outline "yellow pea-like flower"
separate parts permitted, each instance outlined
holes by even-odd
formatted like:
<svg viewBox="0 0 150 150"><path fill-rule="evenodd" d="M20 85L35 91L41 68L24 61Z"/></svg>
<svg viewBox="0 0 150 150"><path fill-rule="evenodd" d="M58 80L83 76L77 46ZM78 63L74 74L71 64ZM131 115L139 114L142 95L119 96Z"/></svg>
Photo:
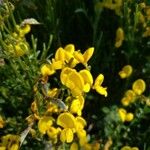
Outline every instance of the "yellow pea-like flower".
<svg viewBox="0 0 150 150"><path fill-rule="evenodd" d="M43 65L42 65L41 69L41 73L44 77L45 76L51 75L55 73L55 71L50 64L45 64Z"/></svg>
<svg viewBox="0 0 150 150"><path fill-rule="evenodd" d="M101 75L97 75L99 76L97 77L93 86L93 90L94 89L100 94L105 96L106 98L107 96L107 88L105 88L101 86L104 80L104 78L103 74L99 74Z"/></svg>
<svg viewBox="0 0 150 150"><path fill-rule="evenodd" d="M121 71L119 71L119 76L123 79L128 77L132 74L133 70L133 69L131 65L127 65L123 67Z"/></svg>
<svg viewBox="0 0 150 150"><path fill-rule="evenodd" d="M53 123L53 119L54 118L45 116L41 118L40 119L38 123L38 128L40 132L40 133L45 134L46 134L46 132Z"/></svg>
<svg viewBox="0 0 150 150"><path fill-rule="evenodd" d="M69 128L66 128L62 130L60 136L60 137L61 142L65 143L63 142L70 143L73 141L74 135L73 131Z"/></svg>
<svg viewBox="0 0 150 150"><path fill-rule="evenodd" d="M133 91L138 95L140 95L144 92L146 88L146 84L144 80L140 79L139 79L135 81L132 86Z"/></svg>
<svg viewBox="0 0 150 150"><path fill-rule="evenodd" d="M123 97L121 100L121 102L123 105L124 106L128 106L130 103L130 99L127 97Z"/></svg>
<svg viewBox="0 0 150 150"><path fill-rule="evenodd" d="M136 95L134 91L132 90L127 90L125 93L125 97L126 97L131 101L129 102L134 102L135 100Z"/></svg>
<svg viewBox="0 0 150 150"><path fill-rule="evenodd" d="M84 81L84 92L89 92L90 89L93 83L93 78L90 72L91 71L89 71L85 69L83 71L82 69L79 73L82 77Z"/></svg>
<svg viewBox="0 0 150 150"><path fill-rule="evenodd" d="M129 121L128 122L132 121L134 117L133 113L127 113L126 116L125 121Z"/></svg>

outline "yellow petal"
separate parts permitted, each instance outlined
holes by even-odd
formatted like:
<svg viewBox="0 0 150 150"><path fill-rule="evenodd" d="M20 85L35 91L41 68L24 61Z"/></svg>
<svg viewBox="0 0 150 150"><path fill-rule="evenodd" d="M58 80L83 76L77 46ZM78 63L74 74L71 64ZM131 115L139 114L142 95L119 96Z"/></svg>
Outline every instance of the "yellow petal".
<svg viewBox="0 0 150 150"><path fill-rule="evenodd" d="M127 113L125 109L121 108L118 110L118 112L120 117L123 123L126 119L126 115Z"/></svg>
<svg viewBox="0 0 150 150"><path fill-rule="evenodd" d="M70 113L63 113L59 115L57 119L57 124L62 127L65 128L75 128L75 123L76 123L75 121L75 117Z"/></svg>
<svg viewBox="0 0 150 150"><path fill-rule="evenodd" d="M138 95L140 95L145 91L146 87L145 81L141 79L139 79L135 81L132 86L133 91Z"/></svg>
<svg viewBox="0 0 150 150"><path fill-rule="evenodd" d="M19 145L16 143L15 143L8 149L11 150L19 150Z"/></svg>
<svg viewBox="0 0 150 150"><path fill-rule="evenodd" d="M125 121L129 121L128 122L132 121L134 117L133 113L127 113L126 116Z"/></svg>
<svg viewBox="0 0 150 150"><path fill-rule="evenodd" d="M61 61L53 61L52 64L51 64L53 69L56 70L64 68L63 67L63 62Z"/></svg>
<svg viewBox="0 0 150 150"><path fill-rule="evenodd" d="M123 97L121 100L122 105L124 106L128 106L130 103L130 99L126 98L128 97Z"/></svg>
<svg viewBox="0 0 150 150"><path fill-rule="evenodd" d="M132 74L133 70L131 65L126 65L126 67L125 65L119 73L120 77L123 79L128 77Z"/></svg>
<svg viewBox="0 0 150 150"><path fill-rule="evenodd" d="M75 71L75 70L68 67L66 67L61 71L60 78L60 79L63 85L64 84L65 85L67 79L69 74L73 71Z"/></svg>
<svg viewBox="0 0 150 150"><path fill-rule="evenodd" d="M81 111L81 105L79 100L77 99L76 99L72 101L70 108L70 112L72 113L76 113L77 115L78 111Z"/></svg>
<svg viewBox="0 0 150 150"><path fill-rule="evenodd" d="M75 50L75 46L73 44L69 44L65 46L64 50L65 50L70 53L71 53L72 55Z"/></svg>
<svg viewBox="0 0 150 150"><path fill-rule="evenodd" d="M90 72L91 71L89 71L85 69L83 70L82 70L79 72L83 79L85 84L88 83L89 83L90 86L92 86L93 82L93 78Z"/></svg>
<svg viewBox="0 0 150 150"><path fill-rule="evenodd" d="M70 147L70 150L78 150L78 144L75 142L73 142Z"/></svg>
<svg viewBox="0 0 150 150"><path fill-rule="evenodd" d="M38 128L39 130L42 134L46 134L46 132L52 124L53 122L52 117L43 117L39 120L38 124Z"/></svg>
<svg viewBox="0 0 150 150"><path fill-rule="evenodd" d="M62 130L60 136L60 140L63 142L71 143L73 140L73 136L74 138L73 131L69 128L65 128L67 129Z"/></svg>
<svg viewBox="0 0 150 150"><path fill-rule="evenodd" d="M41 73L44 77L45 76L51 75L55 73L55 71L56 70L52 69L51 65L45 64L43 65L42 65L41 69Z"/></svg>
<svg viewBox="0 0 150 150"><path fill-rule="evenodd" d="M74 55L75 59L81 63L85 62L84 61L84 58L81 52L79 51L75 51L73 55Z"/></svg>
<svg viewBox="0 0 150 150"><path fill-rule="evenodd" d="M104 78L103 74L102 74L98 75L98 76L95 81L94 86L98 86L97 85L99 86L103 83L104 79Z"/></svg>
<svg viewBox="0 0 150 150"><path fill-rule="evenodd" d="M84 62L87 63L92 56L94 52L94 47L90 47L92 48L89 48L85 51L83 55L84 59Z"/></svg>
<svg viewBox="0 0 150 150"><path fill-rule="evenodd" d="M78 125L77 128L79 129L83 129L87 124L85 119L79 116L77 116L76 119Z"/></svg>
<svg viewBox="0 0 150 150"><path fill-rule="evenodd" d="M56 61L60 61L64 62L65 60L65 52L63 48L61 47L59 48L58 48L55 54L55 59Z"/></svg>
<svg viewBox="0 0 150 150"><path fill-rule="evenodd" d="M107 93L107 88L106 88L99 86L95 86L95 88L96 92L100 94L105 96L106 98L108 94Z"/></svg>

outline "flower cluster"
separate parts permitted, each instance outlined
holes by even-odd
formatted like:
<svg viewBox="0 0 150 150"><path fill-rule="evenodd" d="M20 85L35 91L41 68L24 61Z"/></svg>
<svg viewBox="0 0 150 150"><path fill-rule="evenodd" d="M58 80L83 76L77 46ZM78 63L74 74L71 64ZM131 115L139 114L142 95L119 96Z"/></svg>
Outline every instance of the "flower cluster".
<svg viewBox="0 0 150 150"><path fill-rule="evenodd" d="M132 89L130 89L126 91L124 96L121 101L124 106L127 106L131 103L135 102L136 99L145 91L146 87L145 81L141 79L137 79L132 85Z"/></svg>
<svg viewBox="0 0 150 150"><path fill-rule="evenodd" d="M62 143L70 143L70 148L73 149L76 147L86 149L85 147L92 147L92 145L88 144L88 140L86 130L84 129L87 124L85 119L82 116L82 111L84 107L85 99L85 95L92 89L96 90L101 95L107 96L107 88L102 86L104 78L103 74L98 75L94 82L94 80L90 71L90 67L88 64L89 59L92 57L94 51L93 47L89 48L82 54L80 50L75 50L75 46L73 44L69 44L64 48L61 47L57 49L54 57L48 63L44 63L41 67L41 77L39 81L35 84L34 89L35 95L35 99L31 106L31 111L32 109L33 114L27 118L28 122L30 123L35 120L38 120L38 127L39 131L43 136L46 135L48 136L50 141L54 144ZM54 73L56 77L59 75L59 78L56 78L53 82L57 81L55 86L48 81L54 78L53 77ZM83 69L79 70L77 64L81 64L83 67Z"/></svg>
<svg viewBox="0 0 150 150"><path fill-rule="evenodd" d="M142 79L138 79L134 81L132 85L132 89L128 89L125 93L122 99L121 100L122 105L124 106L128 106L136 101L139 97L140 96L142 95L146 88L146 84L144 80ZM123 122L128 121L128 122L133 120L134 116L134 114L130 112L128 112L123 108L119 108L118 111L120 117L122 121ZM132 66L128 65L127 65L123 67L121 71L119 71L119 74L122 79L127 78L131 75L133 70Z"/></svg>

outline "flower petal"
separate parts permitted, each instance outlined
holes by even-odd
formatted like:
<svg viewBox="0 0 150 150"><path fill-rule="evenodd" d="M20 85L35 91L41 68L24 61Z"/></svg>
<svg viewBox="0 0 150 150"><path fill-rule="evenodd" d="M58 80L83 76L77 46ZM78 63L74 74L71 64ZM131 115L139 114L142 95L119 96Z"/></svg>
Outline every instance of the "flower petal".
<svg viewBox="0 0 150 150"><path fill-rule="evenodd" d="M76 121L75 123L75 117L70 113L63 113L59 115L57 119L57 124L64 128L75 128Z"/></svg>

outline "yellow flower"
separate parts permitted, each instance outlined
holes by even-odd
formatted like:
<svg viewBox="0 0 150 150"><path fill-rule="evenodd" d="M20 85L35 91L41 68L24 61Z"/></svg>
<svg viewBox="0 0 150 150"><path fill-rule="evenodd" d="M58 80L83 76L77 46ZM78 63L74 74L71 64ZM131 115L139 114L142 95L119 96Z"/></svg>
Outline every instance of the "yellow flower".
<svg viewBox="0 0 150 150"><path fill-rule="evenodd" d="M136 95L134 91L132 90L127 90L125 94L125 98L126 97L131 101L129 102L134 102L135 100Z"/></svg>
<svg viewBox="0 0 150 150"><path fill-rule="evenodd" d="M70 113L66 112L67 113L63 113L58 116L57 121L57 125L58 125L64 128L61 132L60 136L60 140L63 142L67 142L68 143L72 142L73 139L76 126L76 121L74 116Z"/></svg>
<svg viewBox="0 0 150 150"><path fill-rule="evenodd" d="M56 96L57 95L59 91L58 88L52 88L54 89L49 89L47 95L52 98Z"/></svg>
<svg viewBox="0 0 150 150"><path fill-rule="evenodd" d="M107 88L102 87L101 84L103 83L104 77L101 73L100 75L97 76L99 77L97 77L93 86L93 90L94 89L100 94L105 96L106 98L107 96Z"/></svg>
<svg viewBox="0 0 150 150"><path fill-rule="evenodd" d="M0 128L3 128L5 123L1 115L0 116Z"/></svg>
<svg viewBox="0 0 150 150"><path fill-rule="evenodd" d="M78 144L75 142L73 142L70 147L70 150L78 150L79 148L78 149Z"/></svg>
<svg viewBox="0 0 150 150"><path fill-rule="evenodd" d="M122 105L124 106L128 106L130 103L130 99L127 97L123 97L121 100Z"/></svg>
<svg viewBox="0 0 150 150"><path fill-rule="evenodd" d="M71 113L75 113L79 115L80 117L82 113L82 111L81 104L79 99L74 99L76 100L73 100L70 107L70 111Z"/></svg>
<svg viewBox="0 0 150 150"><path fill-rule="evenodd" d="M67 67L63 69L60 76L62 84L63 84L70 89L73 96L78 96L82 95L84 87L84 81L82 77L75 69L71 69Z"/></svg>
<svg viewBox="0 0 150 150"><path fill-rule="evenodd" d="M47 135L50 136L48 137L52 139L54 143L57 143L57 138L58 134L62 131L61 130L60 128L55 128L51 126L51 128L50 126L48 130L47 131Z"/></svg>
<svg viewBox="0 0 150 150"><path fill-rule="evenodd" d="M4 147L6 147L6 149L11 150L19 150L19 148L20 136L16 135L8 134L4 136L0 139L2 140L1 145L4 150Z"/></svg>
<svg viewBox="0 0 150 150"><path fill-rule="evenodd" d="M122 108L119 108L118 112L120 117L123 123L124 121L125 123L126 118L126 114L127 114L126 110Z"/></svg>
<svg viewBox="0 0 150 150"><path fill-rule="evenodd" d="M52 117L49 117L45 116L41 118L40 119L38 123L38 127L39 131L43 134L46 134L47 130L50 128L53 123L53 121Z"/></svg>
<svg viewBox="0 0 150 150"><path fill-rule="evenodd" d="M116 32L116 38L115 47L118 48L122 45L124 38L124 32L122 28L120 27L119 27Z"/></svg>
<svg viewBox="0 0 150 150"><path fill-rule="evenodd" d="M42 65L41 69L41 73L44 77L45 76L51 75L55 73L55 71L50 64L45 64L43 65Z"/></svg>
<svg viewBox="0 0 150 150"><path fill-rule="evenodd" d="M139 79L135 81L132 86L133 91L138 95L140 95L145 91L146 87L145 81L141 79Z"/></svg>
<svg viewBox="0 0 150 150"><path fill-rule="evenodd" d="M129 104L134 102L136 97L136 95L133 90L127 90L124 97L123 97L121 101L124 106L128 106Z"/></svg>
<svg viewBox="0 0 150 150"><path fill-rule="evenodd" d="M132 73L133 70L131 65L126 65L126 67L125 65L119 73L119 76L123 79L129 77Z"/></svg>
<svg viewBox="0 0 150 150"><path fill-rule="evenodd" d="M125 120L129 122L133 120L134 116L133 113L127 113L125 119Z"/></svg>
<svg viewBox="0 0 150 150"><path fill-rule="evenodd" d="M84 81L84 92L89 92L90 89L93 83L93 78L90 72L91 71L89 71L85 69L83 71L82 69L79 73L82 77Z"/></svg>

